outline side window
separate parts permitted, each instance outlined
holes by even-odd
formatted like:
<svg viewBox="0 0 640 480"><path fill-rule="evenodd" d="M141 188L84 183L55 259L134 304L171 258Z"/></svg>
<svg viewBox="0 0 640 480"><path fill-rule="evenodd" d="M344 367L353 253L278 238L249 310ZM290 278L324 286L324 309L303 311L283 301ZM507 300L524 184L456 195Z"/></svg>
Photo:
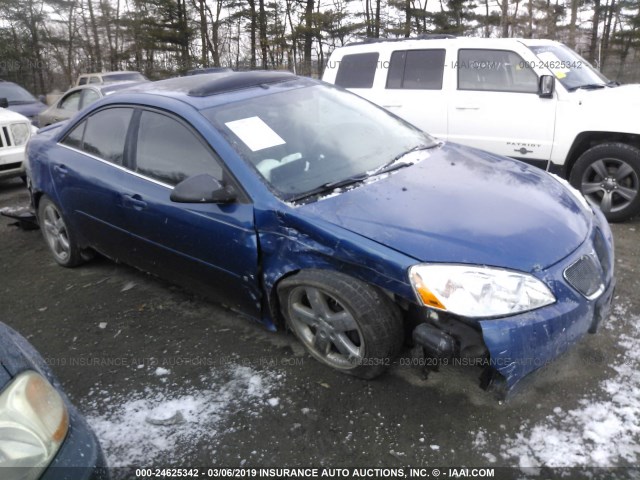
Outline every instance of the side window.
<svg viewBox="0 0 640 480"><path fill-rule="evenodd" d="M81 149L86 152L118 165L122 165L123 161L125 141L129 125L131 120L133 109L118 107L101 110L88 118L85 130Z"/></svg>
<svg viewBox="0 0 640 480"><path fill-rule="evenodd" d="M83 90L82 101L82 108L83 108L93 103L99 99L100 95L94 90L90 88Z"/></svg>
<svg viewBox="0 0 640 480"><path fill-rule="evenodd" d="M82 93L81 91L77 91L70 94L63 99L59 104L59 108L66 111L74 112L79 109L80 98Z"/></svg>
<svg viewBox="0 0 640 480"><path fill-rule="evenodd" d="M442 86L445 60L445 49L433 49L431 50L420 50L398 51L393 52L390 61L386 89L418 89L441 90Z"/></svg>
<svg viewBox="0 0 640 480"><path fill-rule="evenodd" d="M78 85L83 85L87 84L87 77L81 77L79 80Z"/></svg>
<svg viewBox="0 0 640 480"><path fill-rule="evenodd" d="M82 147L83 136L87 121L83 121L83 122L74 128L65 138L61 143L70 147L81 149Z"/></svg>
<svg viewBox="0 0 640 480"><path fill-rule="evenodd" d="M519 55L512 51L470 49L458 51L458 90L478 90L529 93L538 93L538 78L536 74Z"/></svg>
<svg viewBox="0 0 640 480"><path fill-rule="evenodd" d="M196 134L179 121L169 116L149 111L143 111L141 115L138 134L136 152L136 172L145 175L171 185L175 185L186 178L198 174L207 173L222 182L222 168L220 162L213 153L200 139Z"/></svg>
<svg viewBox="0 0 640 480"><path fill-rule="evenodd" d="M339 63L335 84L346 88L370 88L372 87L378 63L379 54L377 52L369 53L345 55Z"/></svg>
<svg viewBox="0 0 640 480"><path fill-rule="evenodd" d="M89 82L91 84L96 84L101 83L101 82L100 78L96 76L91 76Z"/></svg>

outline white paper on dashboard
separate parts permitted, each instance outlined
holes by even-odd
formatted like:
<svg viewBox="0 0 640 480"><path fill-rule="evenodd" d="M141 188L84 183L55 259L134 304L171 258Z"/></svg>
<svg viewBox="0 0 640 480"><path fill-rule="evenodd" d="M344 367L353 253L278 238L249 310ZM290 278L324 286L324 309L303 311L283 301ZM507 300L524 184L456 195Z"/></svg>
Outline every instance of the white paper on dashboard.
<svg viewBox="0 0 640 480"><path fill-rule="evenodd" d="M263 149L287 143L259 117L255 116L239 120L228 122L225 125L243 142L254 152Z"/></svg>

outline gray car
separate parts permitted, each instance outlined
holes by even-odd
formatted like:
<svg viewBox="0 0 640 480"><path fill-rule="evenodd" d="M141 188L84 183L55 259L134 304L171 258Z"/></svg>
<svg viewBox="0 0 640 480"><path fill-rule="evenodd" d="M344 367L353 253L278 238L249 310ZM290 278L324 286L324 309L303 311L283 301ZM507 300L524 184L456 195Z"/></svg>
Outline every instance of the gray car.
<svg viewBox="0 0 640 480"><path fill-rule="evenodd" d="M84 85L70 89L66 92L52 105L47 109L38 115L38 126L41 128L58 122L67 120L80 110L100 99L117 91L146 82L131 82L127 81L100 85Z"/></svg>

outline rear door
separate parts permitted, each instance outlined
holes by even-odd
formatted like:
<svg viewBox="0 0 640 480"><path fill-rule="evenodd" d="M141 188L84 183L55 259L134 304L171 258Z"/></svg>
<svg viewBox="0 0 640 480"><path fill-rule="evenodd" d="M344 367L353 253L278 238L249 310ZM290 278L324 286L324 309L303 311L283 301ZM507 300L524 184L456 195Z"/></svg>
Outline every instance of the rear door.
<svg viewBox="0 0 640 480"><path fill-rule="evenodd" d="M415 50L397 50L392 52L388 65L386 82L383 89L379 88L373 91L370 99L423 130L433 135L445 139L447 132L447 96L442 93L446 49L417 49Z"/></svg>
<svg viewBox="0 0 640 480"><path fill-rule="evenodd" d="M124 229L124 219L120 195L120 191L124 176L123 162L126 136L133 114L133 109L128 107L117 107L99 110L81 122L64 137L51 155L50 168L60 206L69 217L75 229L88 244L112 258L128 261L126 244L128 236Z"/></svg>
<svg viewBox="0 0 640 480"><path fill-rule="evenodd" d="M237 192L243 192L226 170L222 161L195 129L182 119L161 111L143 109L138 111L132 131L131 146L132 161L122 183L122 192L118 201L123 205L126 219L126 227L132 238L130 251L136 266L187 286L238 310L258 317L260 312L260 291L258 281L258 251L252 203L243 195L233 204L176 203L169 200L173 187L182 180L194 175L205 173L226 184L231 183Z"/></svg>

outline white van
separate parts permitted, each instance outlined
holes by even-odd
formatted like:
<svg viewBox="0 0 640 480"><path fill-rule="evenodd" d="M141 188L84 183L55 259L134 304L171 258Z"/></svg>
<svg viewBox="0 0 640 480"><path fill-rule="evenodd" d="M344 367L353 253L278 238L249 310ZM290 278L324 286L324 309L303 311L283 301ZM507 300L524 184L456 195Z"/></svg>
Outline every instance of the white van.
<svg viewBox="0 0 640 480"><path fill-rule="evenodd" d="M611 82L581 57L563 44L550 40L463 38L433 35L427 38L403 40L377 40L347 45L332 52L322 80L346 88L385 108L439 138L519 159L562 174L586 196L597 203L610 221L620 221L640 213L640 85L620 85Z"/></svg>

